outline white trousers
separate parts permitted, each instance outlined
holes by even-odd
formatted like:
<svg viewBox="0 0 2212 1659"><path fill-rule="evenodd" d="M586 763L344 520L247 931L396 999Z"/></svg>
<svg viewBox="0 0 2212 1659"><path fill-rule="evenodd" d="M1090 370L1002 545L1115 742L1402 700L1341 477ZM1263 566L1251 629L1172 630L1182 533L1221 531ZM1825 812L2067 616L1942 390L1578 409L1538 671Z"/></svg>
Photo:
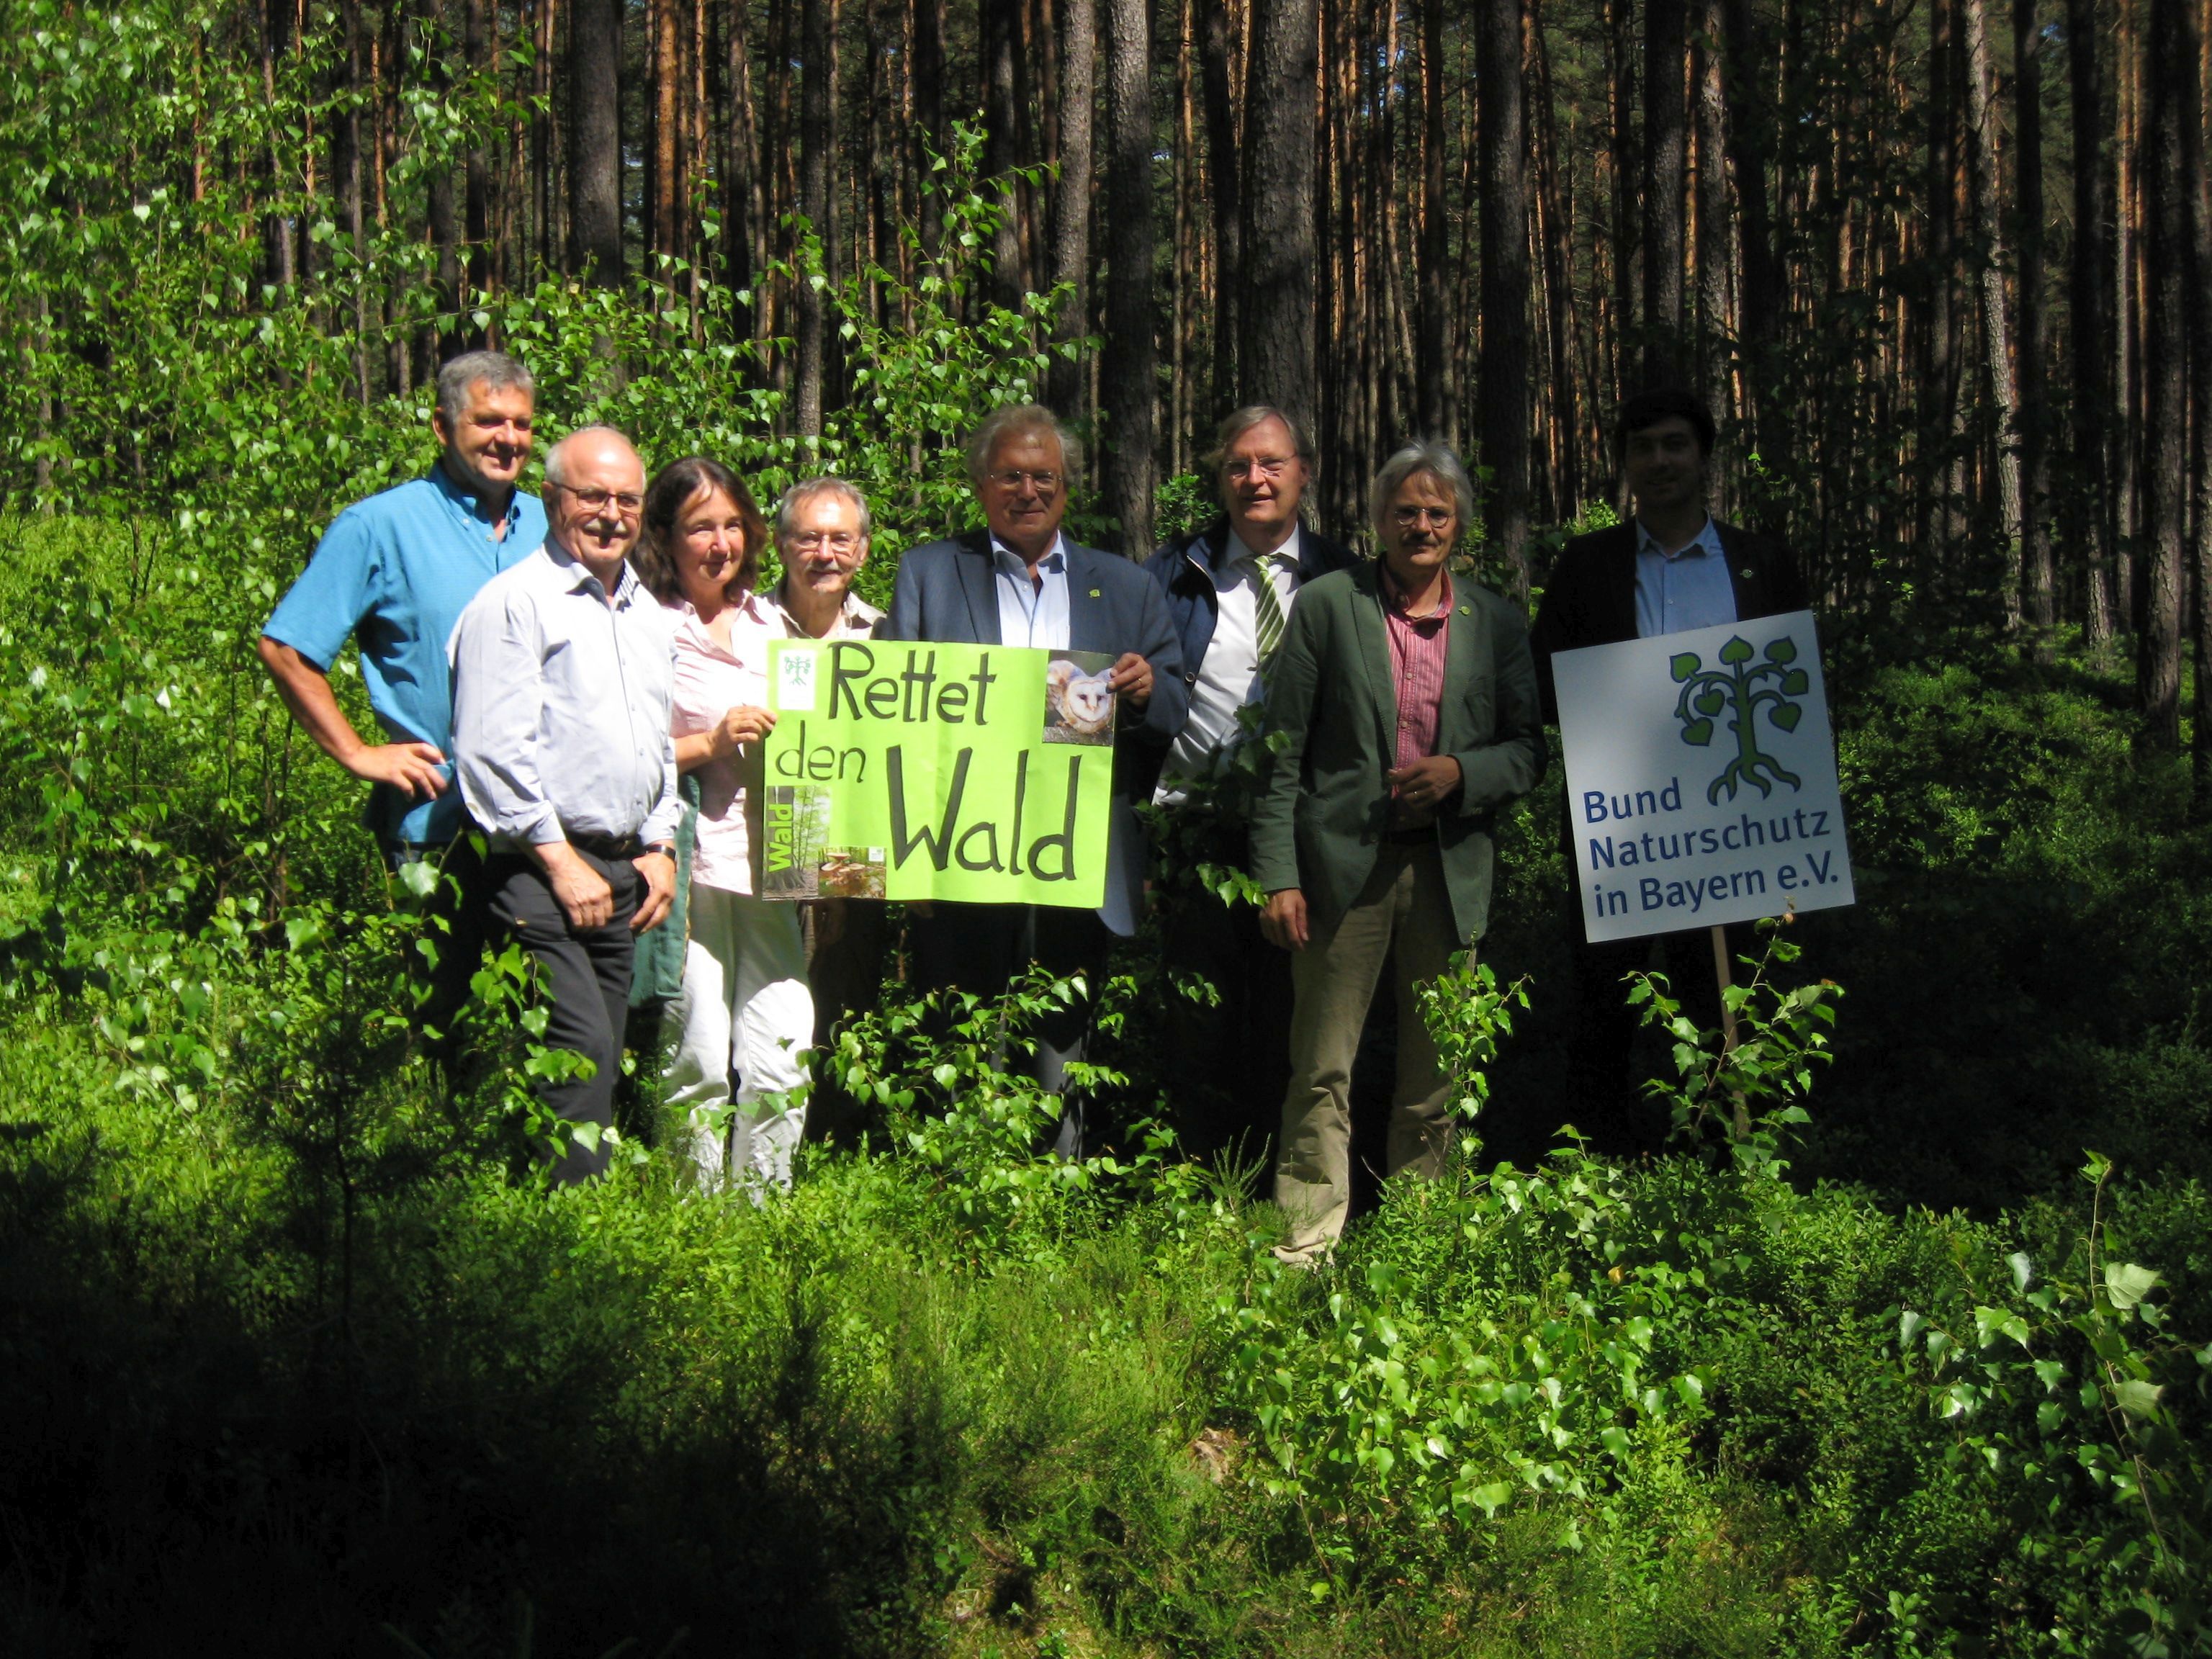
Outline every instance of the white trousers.
<svg viewBox="0 0 2212 1659"><path fill-rule="evenodd" d="M804 1132L806 1062L815 1019L796 903L761 899L697 884L689 895L690 933L680 991L664 1013L664 1030L675 1037L667 1077L667 1098L687 1109L701 1185L709 1191L732 1182L758 1199L769 1186L789 1188L793 1156Z"/></svg>

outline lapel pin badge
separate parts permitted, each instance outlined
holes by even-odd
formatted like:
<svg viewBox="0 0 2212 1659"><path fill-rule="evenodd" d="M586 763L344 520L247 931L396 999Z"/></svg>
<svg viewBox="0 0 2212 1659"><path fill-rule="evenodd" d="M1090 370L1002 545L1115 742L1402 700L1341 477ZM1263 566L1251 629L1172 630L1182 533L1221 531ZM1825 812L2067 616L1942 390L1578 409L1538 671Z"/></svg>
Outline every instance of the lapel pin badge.
<svg viewBox="0 0 2212 1659"><path fill-rule="evenodd" d="M1468 605L1463 605L1458 607L1458 615L1467 616L1471 614L1471 610Z"/></svg>
<svg viewBox="0 0 2212 1659"><path fill-rule="evenodd" d="M1088 590L1088 597L1094 599L1101 598L1101 590L1095 588Z"/></svg>

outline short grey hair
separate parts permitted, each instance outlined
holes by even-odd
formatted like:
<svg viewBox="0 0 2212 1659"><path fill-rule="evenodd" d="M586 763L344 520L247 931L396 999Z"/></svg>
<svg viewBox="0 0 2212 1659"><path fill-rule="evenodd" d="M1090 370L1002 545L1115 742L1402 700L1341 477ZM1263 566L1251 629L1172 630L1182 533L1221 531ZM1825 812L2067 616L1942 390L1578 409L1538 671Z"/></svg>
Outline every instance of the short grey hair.
<svg viewBox="0 0 2212 1659"><path fill-rule="evenodd" d="M980 490L996 449L1003 443L1013 438L1048 435L1059 445L1063 475L1073 473L1079 465L1080 447L1072 433L1051 411L1034 403L1002 406L985 417L966 441L963 449L966 467L971 483Z"/></svg>
<svg viewBox="0 0 2212 1659"><path fill-rule="evenodd" d="M436 375L436 406L449 428L456 425L465 412L471 392L477 385L484 385L494 391L519 390L534 397L534 380L526 365L507 354L489 349L463 353L443 364Z"/></svg>
<svg viewBox="0 0 2212 1659"><path fill-rule="evenodd" d="M864 492L848 481L832 474L796 483L784 492L776 511L775 533L779 543L793 532L797 511L807 503L822 496L840 496L854 506L860 514L860 533L864 544L872 533L872 517Z"/></svg>
<svg viewBox="0 0 2212 1659"><path fill-rule="evenodd" d="M1201 464L1218 477L1226 460L1226 453L1231 445L1248 432L1270 420L1279 422L1290 434L1297 457L1305 463L1310 474L1317 472L1317 450L1307 428L1288 411L1272 404L1258 404L1240 408L1224 418L1216 431L1214 447L1201 458Z"/></svg>
<svg viewBox="0 0 2212 1659"><path fill-rule="evenodd" d="M1454 498L1459 531L1463 536L1474 524L1475 512L1474 489L1465 467L1449 447L1435 441L1419 441L1405 445L1389 458L1375 477L1370 490L1370 519L1378 534L1387 533L1386 518L1393 495L1411 478L1426 474L1448 489Z"/></svg>
<svg viewBox="0 0 2212 1659"><path fill-rule="evenodd" d="M554 485L565 485L567 482L566 453L571 446L588 438L612 437L636 456L635 447L626 434L609 425L592 425L578 428L566 435L552 446L546 456L544 468L545 481ZM639 458L641 472L643 469L642 459Z"/></svg>

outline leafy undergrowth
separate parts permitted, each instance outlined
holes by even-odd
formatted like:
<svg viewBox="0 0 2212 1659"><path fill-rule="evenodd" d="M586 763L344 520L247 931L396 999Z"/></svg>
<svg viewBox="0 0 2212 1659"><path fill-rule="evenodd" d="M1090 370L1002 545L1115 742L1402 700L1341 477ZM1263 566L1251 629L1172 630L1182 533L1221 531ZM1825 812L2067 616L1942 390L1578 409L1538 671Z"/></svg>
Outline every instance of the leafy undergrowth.
<svg viewBox="0 0 2212 1659"><path fill-rule="evenodd" d="M1082 1170L1030 1153L1045 1104L991 1066L994 1032L1057 992L1040 982L1004 1010L893 1008L843 1058L899 1131L890 1151L817 1155L793 1195L762 1206L690 1191L682 1157L635 1142L605 1184L553 1193L477 1152L437 1152L434 1074L416 1058L361 1080L350 1164L296 1126L221 1112L231 1054L200 1065L195 1090L118 1087L114 981L84 994L88 1022L34 1000L0 1043L0 1347L15 1425L0 1472L0 1640L9 1650L599 1654L608 1652L896 1654L2040 1654L2190 1650L2204 1529L2200 1355L2168 1332L2207 1330L2203 1194L2130 1187L2093 1168L2094 1209L2056 1204L2005 1224L1883 1209L1850 1188L1794 1189L1775 1155L1820 1047L1817 1004L1747 992L1746 1055L1721 1083L1746 1090L1752 1133L1730 1143L1699 1115L1698 1073L1677 1102L1708 1149L1623 1170L1565 1148L1536 1170L1480 1170L1473 1138L1444 1182L1396 1191L1319 1272L1275 1263L1267 1212L1152 1135ZM1473 972L1446 986L1445 1047L1466 1063L1492 1051L1511 1000ZM289 953L331 966L364 948L337 929ZM288 1006L343 993L330 975L284 987Z"/></svg>

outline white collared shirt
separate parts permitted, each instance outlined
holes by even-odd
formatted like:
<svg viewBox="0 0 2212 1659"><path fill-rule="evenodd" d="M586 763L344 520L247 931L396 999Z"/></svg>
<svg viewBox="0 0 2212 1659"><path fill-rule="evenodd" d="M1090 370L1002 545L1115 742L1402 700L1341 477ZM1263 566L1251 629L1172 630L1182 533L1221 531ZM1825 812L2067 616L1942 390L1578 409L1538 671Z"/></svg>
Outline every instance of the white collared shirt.
<svg viewBox="0 0 2212 1659"><path fill-rule="evenodd" d="M1738 620L1734 589L1717 527L1709 514L1700 532L1686 545L1671 552L1662 547L1640 520L1637 520L1636 602L1638 637L1647 638L1733 623Z"/></svg>
<svg viewBox="0 0 2212 1659"><path fill-rule="evenodd" d="M1069 648L1070 619L1065 538L1056 534L1053 544L1037 564L1036 583L1024 558L994 535L991 539L1001 644L1061 650Z"/></svg>
<svg viewBox="0 0 2212 1659"><path fill-rule="evenodd" d="M1212 566L1217 604L1213 630L1191 691L1188 717L1165 761L1154 802L1162 805L1180 805L1186 798L1188 781L1210 775L1221 756L1240 741L1239 714L1243 706L1259 701L1263 689L1259 673L1256 584L1268 580L1286 623L1300 583L1298 570L1303 527L1294 526L1291 536L1265 560L1232 531Z"/></svg>
<svg viewBox="0 0 2212 1659"><path fill-rule="evenodd" d="M550 540L485 586L460 614L447 647L454 682L453 733L457 777L468 810L478 826L506 842L543 845L576 836L638 837L648 843L672 839L680 816L670 721L673 671L668 629L655 603L625 562L611 599L588 568Z"/></svg>

